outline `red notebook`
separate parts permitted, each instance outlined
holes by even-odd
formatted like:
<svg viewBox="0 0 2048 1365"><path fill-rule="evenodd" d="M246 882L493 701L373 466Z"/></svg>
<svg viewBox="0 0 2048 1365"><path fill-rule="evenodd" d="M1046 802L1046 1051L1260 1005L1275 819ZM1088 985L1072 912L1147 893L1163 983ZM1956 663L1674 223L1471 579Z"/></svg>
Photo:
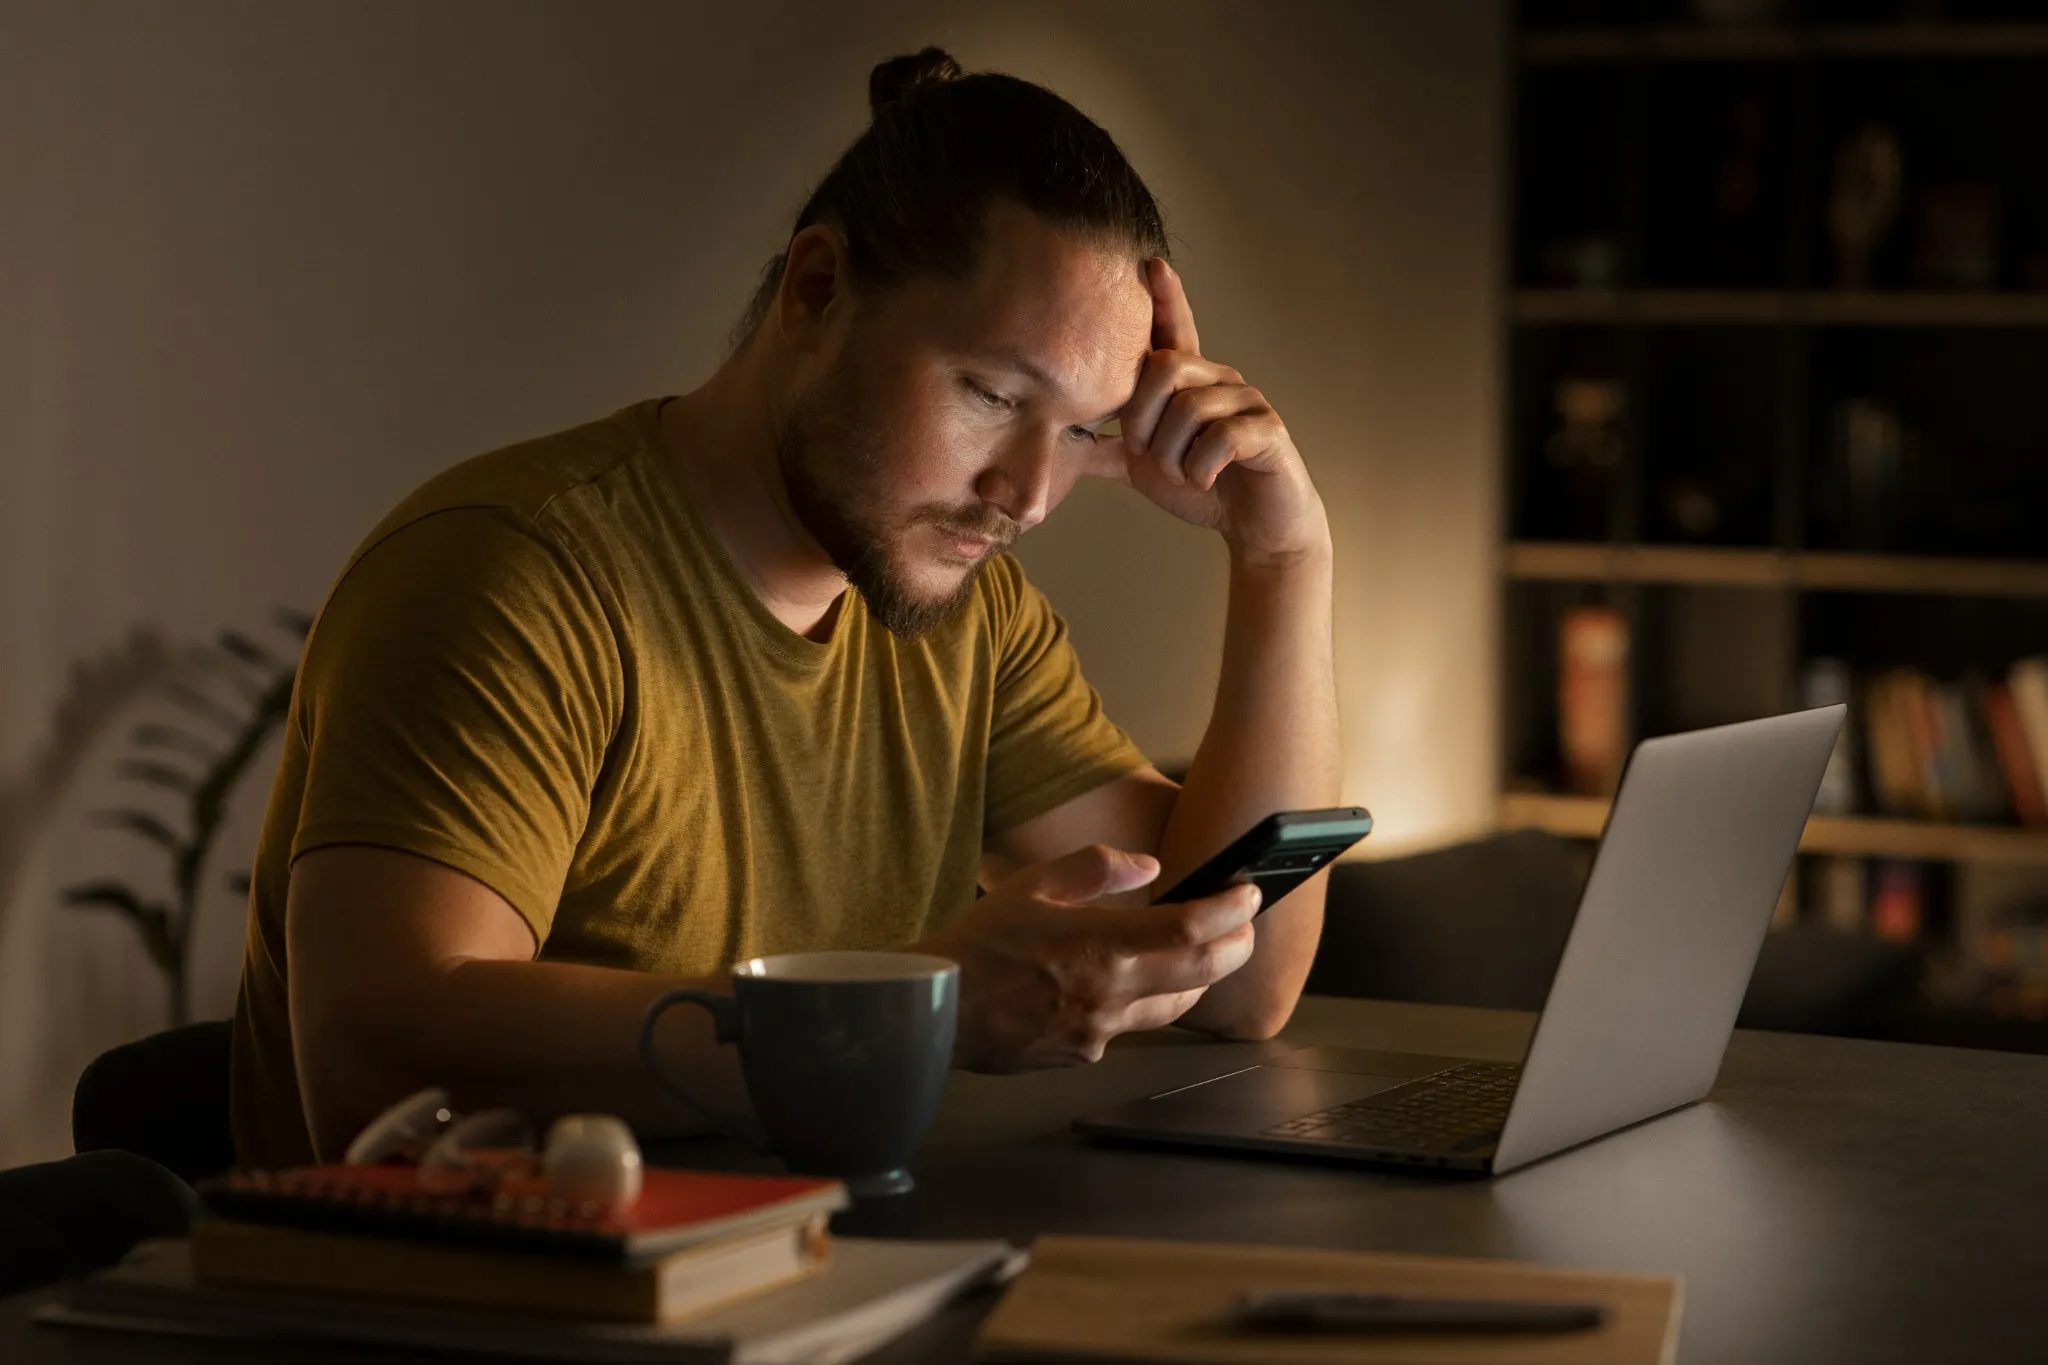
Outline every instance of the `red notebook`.
<svg viewBox="0 0 2048 1365"><path fill-rule="evenodd" d="M328 1165L273 1172L241 1172L200 1182L197 1189L210 1210L227 1218L327 1232L344 1232L512 1251L575 1255L614 1261L641 1261L692 1246L790 1224L845 1208L848 1201L844 1185L831 1179L755 1176L648 1168L641 1195L631 1207L617 1210L550 1197L540 1176L510 1174L493 1188L467 1192L423 1188L416 1166L395 1165Z"/></svg>

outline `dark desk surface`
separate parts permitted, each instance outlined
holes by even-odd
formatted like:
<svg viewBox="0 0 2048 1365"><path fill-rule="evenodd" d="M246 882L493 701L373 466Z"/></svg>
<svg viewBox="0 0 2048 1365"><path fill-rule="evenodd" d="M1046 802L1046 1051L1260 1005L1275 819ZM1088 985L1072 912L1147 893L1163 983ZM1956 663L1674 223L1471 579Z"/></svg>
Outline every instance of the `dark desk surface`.
<svg viewBox="0 0 2048 1365"><path fill-rule="evenodd" d="M1683 1275L1685 1303L1678 1360L1751 1365L2048 1359L2048 1057L1761 1033L1737 1034L1711 1100L1493 1181L1454 1181L1336 1166L1085 1144L1066 1129L1077 1113L1231 1070L1263 1052L1323 1043L1515 1059L1529 1028L1528 1016L1488 1011L1310 998L1279 1043L1223 1046L1172 1033L1124 1040L1096 1067L1018 1077L956 1076L929 1147L914 1166L919 1191L842 1219L844 1232L1027 1240L1046 1231L1215 1239L1521 1258L1557 1264ZM251 1361L287 1358L277 1349L34 1328L24 1320L34 1295L0 1304L0 1360L16 1362ZM984 1304L966 1305L872 1358L875 1365L961 1360ZM364 1360L344 1349L304 1347L289 1359Z"/></svg>

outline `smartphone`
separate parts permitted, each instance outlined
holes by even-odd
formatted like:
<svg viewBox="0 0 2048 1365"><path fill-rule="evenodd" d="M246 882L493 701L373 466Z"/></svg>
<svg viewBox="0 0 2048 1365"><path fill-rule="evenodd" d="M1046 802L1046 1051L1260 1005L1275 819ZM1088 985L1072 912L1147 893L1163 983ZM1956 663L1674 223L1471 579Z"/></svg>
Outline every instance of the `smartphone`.
<svg viewBox="0 0 2048 1365"><path fill-rule="evenodd" d="M1171 903L1209 896L1241 881L1253 881L1261 890L1260 914L1369 833L1373 818L1361 807L1275 812L1157 898L1154 903Z"/></svg>

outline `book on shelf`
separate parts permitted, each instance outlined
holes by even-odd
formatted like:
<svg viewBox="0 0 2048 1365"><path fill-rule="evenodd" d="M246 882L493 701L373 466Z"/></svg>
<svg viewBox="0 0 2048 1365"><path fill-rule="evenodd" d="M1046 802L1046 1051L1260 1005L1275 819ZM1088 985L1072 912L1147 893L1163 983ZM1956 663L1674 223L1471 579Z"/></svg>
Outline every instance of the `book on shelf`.
<svg viewBox="0 0 2048 1365"><path fill-rule="evenodd" d="M192 1270L200 1283L608 1321L674 1323L815 1273L827 1263L829 1248L825 1214L815 1214L795 1222L688 1247L646 1261L615 1263L584 1257L481 1250L380 1237L309 1232L294 1228L210 1218L196 1222L191 1235Z"/></svg>
<svg viewBox="0 0 2048 1365"><path fill-rule="evenodd" d="M2048 790L2044 790L2041 771L2037 767L2008 682L1993 682L1986 687L1983 696L1984 712L1999 766L2008 785L2012 807L2020 823L2033 828L2048 827Z"/></svg>
<svg viewBox="0 0 2048 1365"><path fill-rule="evenodd" d="M2048 785L2048 658L2035 657L2022 660L2014 664L2008 675L2007 684L2037 782Z"/></svg>

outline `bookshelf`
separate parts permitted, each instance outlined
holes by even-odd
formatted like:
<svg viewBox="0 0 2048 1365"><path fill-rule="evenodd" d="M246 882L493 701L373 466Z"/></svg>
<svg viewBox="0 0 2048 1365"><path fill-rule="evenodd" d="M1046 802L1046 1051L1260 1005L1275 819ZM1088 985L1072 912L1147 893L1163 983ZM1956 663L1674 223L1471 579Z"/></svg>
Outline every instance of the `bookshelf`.
<svg viewBox="0 0 2048 1365"><path fill-rule="evenodd" d="M2048 55L2048 23L1898 23L1886 24L1825 24L1806 27L1738 26L1717 29L1692 26L1602 27L1526 33L1520 40L1520 61L1529 66L1616 64L1648 59L1672 62L1790 62L1794 61L1920 58L2024 58Z"/></svg>
<svg viewBox="0 0 2048 1365"><path fill-rule="evenodd" d="M1516 290L1510 301L1512 320L1526 326L1633 322L1645 325L1713 325L1728 326L2048 328L2048 293L2011 295L1906 290L1814 291L1674 289L1532 289Z"/></svg>
<svg viewBox="0 0 2048 1365"><path fill-rule="evenodd" d="M2002 597L2048 601L2048 561L1969 560L1922 556L1812 552L1760 549L1534 541L1509 543L1505 549L1505 571L1510 580L1681 585L1897 594Z"/></svg>
<svg viewBox="0 0 2048 1365"><path fill-rule="evenodd" d="M1581 750L1563 739L1568 622L1589 615L1614 621L1624 648L1611 701L1620 742L1789 709L1808 701L1822 667L1850 691L1853 726L1885 724L1893 761L1901 725L1952 699L1980 717L2016 661L2048 654L2048 302L2048 171L2022 130L2048 126L2048 0L1945 0L1939 15L1892 0L1752 0L1761 22L1714 24L1709 0L1523 0L1514 50L1512 217L1501 317L1509 380L1503 402L1501 825L1591 840L1607 818ZM2048 1001L2048 833L1979 803L1909 799L1879 778L1868 738L1858 740L1853 801L1809 821L1794 882L1805 916L1850 863L1879 879L1918 877L1909 932L1937 977L2012 905L2028 906L2039 1001ZM1963 1036L2002 1005L1951 993L1922 1011ZM2039 1020L1999 1018L1977 1035L2048 1052L2048 1004ZM2007 768L1982 718L1940 733L1974 733L1979 775ZM1904 673L1938 700L1879 706L1880 680ZM1920 772L1955 779L1951 753L1923 747ZM1933 810L1971 810L1970 822L1920 818ZM1826 924L1840 928L1840 894L1828 891Z"/></svg>
<svg viewBox="0 0 2048 1365"><path fill-rule="evenodd" d="M1801 843L1801 853L1856 857L1882 857L1951 862L1968 862L2048 869L2048 831L1874 817L1816 815L1810 819ZM1503 829L1535 828L1570 838L1597 839L1605 823L1610 803L1602 798L1511 792L1502 797L1499 818Z"/></svg>

